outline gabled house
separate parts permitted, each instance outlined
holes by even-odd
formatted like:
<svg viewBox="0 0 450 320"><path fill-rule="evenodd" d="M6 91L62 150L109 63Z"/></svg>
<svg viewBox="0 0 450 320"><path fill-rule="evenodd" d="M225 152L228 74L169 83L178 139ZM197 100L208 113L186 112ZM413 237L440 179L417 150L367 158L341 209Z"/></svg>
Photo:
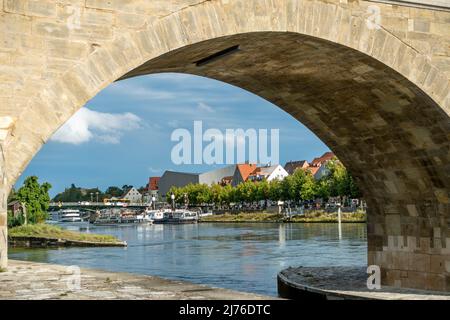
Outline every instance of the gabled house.
<svg viewBox="0 0 450 320"><path fill-rule="evenodd" d="M333 152L326 152L320 157L313 159L313 160L310 164L310 166L315 167L319 167L336 157Z"/></svg>
<svg viewBox="0 0 450 320"><path fill-rule="evenodd" d="M158 198L159 189L159 185L160 177L149 177L149 181L147 187L147 193L150 198L153 197Z"/></svg>
<svg viewBox="0 0 450 320"><path fill-rule="evenodd" d="M237 164L234 173L231 184L234 187L243 182L247 181L249 177L257 168L256 164L250 164L246 163L244 164Z"/></svg>
<svg viewBox="0 0 450 320"><path fill-rule="evenodd" d="M122 199L124 199L130 201L130 203L138 203L142 202L142 194L134 187L132 187L125 191L122 197Z"/></svg>
<svg viewBox="0 0 450 320"><path fill-rule="evenodd" d="M293 161L287 162L284 168L290 176L297 170L300 169L305 171L309 171L313 176L317 180L323 177L329 173L329 171L326 166L327 162L335 158L334 152L325 152L322 156L315 158L309 163L305 160L297 161Z"/></svg>
<svg viewBox="0 0 450 320"><path fill-rule="evenodd" d="M268 180L266 181L278 180L282 180L289 175L285 169L280 165L274 165L270 166L265 166L256 168L256 170L250 174L248 179L255 181Z"/></svg>
<svg viewBox="0 0 450 320"><path fill-rule="evenodd" d="M306 169L310 166L309 165L308 161L304 160L299 160L301 161L290 161L285 164L284 168L286 172L290 175L291 175L298 169Z"/></svg>
<svg viewBox="0 0 450 320"><path fill-rule="evenodd" d="M23 213L23 207L21 203L19 201L15 200L7 204L7 210L11 212L14 218L16 218Z"/></svg>

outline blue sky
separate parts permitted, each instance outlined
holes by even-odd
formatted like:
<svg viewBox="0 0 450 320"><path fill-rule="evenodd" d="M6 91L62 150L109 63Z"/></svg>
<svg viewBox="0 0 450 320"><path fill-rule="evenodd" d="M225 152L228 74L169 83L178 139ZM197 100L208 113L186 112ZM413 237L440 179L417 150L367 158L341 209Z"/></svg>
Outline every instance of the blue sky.
<svg viewBox="0 0 450 320"><path fill-rule="evenodd" d="M202 172L212 169L211 165L175 165L171 159L171 150L177 144L169 139L176 128L185 128L192 132L194 120L202 120L204 130L215 127L223 132L227 129L279 129L280 161L281 165L290 160L309 160L329 150L312 132L288 114L269 102L249 92L219 81L191 75L166 73L139 77L113 83L90 101L65 125L60 129L35 157L15 185L19 187L28 175L37 175L41 182L48 181L53 185L51 197L72 183L84 187L98 187L103 190L112 185L121 186L125 184L141 186L146 184L149 176L159 176L166 170L174 170L190 172Z"/></svg>

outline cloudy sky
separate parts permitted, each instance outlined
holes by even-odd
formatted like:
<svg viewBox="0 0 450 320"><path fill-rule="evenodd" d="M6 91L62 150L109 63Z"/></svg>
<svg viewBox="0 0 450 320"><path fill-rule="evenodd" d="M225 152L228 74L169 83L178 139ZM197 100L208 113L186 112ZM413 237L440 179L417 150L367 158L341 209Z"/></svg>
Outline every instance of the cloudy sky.
<svg viewBox="0 0 450 320"><path fill-rule="evenodd" d="M177 142L171 141L172 132L181 127L193 132L193 121L202 121L204 131L211 128L219 130L224 133L226 129L279 129L280 145L279 155L281 165L290 160L310 160L328 150L327 146L299 122L277 107L261 98L241 89L215 80L183 74L157 74L130 79L114 83L101 92L59 129L32 161L19 180L17 186L21 185L25 176L38 175L41 182L48 181L53 185L51 192L52 196L61 191L72 183L85 187L97 187L104 189L108 186L130 184L137 186L145 185L149 176L159 176L166 170L175 170L191 172L200 172L212 169L211 165L175 165L171 158L171 152Z"/></svg>

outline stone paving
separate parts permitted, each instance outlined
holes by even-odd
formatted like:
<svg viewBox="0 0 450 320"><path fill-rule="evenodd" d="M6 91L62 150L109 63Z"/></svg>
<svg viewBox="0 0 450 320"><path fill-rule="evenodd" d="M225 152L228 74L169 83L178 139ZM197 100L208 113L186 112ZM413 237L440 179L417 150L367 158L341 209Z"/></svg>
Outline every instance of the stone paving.
<svg viewBox="0 0 450 320"><path fill-rule="evenodd" d="M0 299L41 300L46 299L97 300L108 299L126 299L195 300L243 300L276 299L276 298L249 293L245 293L224 289L204 286L181 281L168 280L157 277L131 274L127 273L119 273L87 269L81 269L80 277L77 277L77 270L66 266L22 261L10 260L7 271L0 272Z"/></svg>
<svg viewBox="0 0 450 320"><path fill-rule="evenodd" d="M392 300L450 300L450 293L412 289L383 286L378 290L369 290L367 287L367 280L369 276L366 272L366 267L291 267L284 270L279 274L283 279L283 281L296 289L326 295L328 299L369 299Z"/></svg>

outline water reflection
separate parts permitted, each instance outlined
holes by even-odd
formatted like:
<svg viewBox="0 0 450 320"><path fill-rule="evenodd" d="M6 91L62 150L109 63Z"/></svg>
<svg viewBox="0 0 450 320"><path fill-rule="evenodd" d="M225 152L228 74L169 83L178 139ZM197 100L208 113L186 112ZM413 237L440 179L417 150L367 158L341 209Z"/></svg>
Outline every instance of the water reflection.
<svg viewBox="0 0 450 320"><path fill-rule="evenodd" d="M57 249L10 249L10 258L71 265L75 264L85 267L162 276L168 278L179 279L238 290L276 295L276 275L278 271L291 265L315 266L338 265L353 266L366 264L366 228L364 224L342 224L342 238L339 239L338 224L248 224L217 223L213 224L183 225L161 225L117 227L91 227L87 232L112 234L128 242L128 248L79 248Z"/></svg>

